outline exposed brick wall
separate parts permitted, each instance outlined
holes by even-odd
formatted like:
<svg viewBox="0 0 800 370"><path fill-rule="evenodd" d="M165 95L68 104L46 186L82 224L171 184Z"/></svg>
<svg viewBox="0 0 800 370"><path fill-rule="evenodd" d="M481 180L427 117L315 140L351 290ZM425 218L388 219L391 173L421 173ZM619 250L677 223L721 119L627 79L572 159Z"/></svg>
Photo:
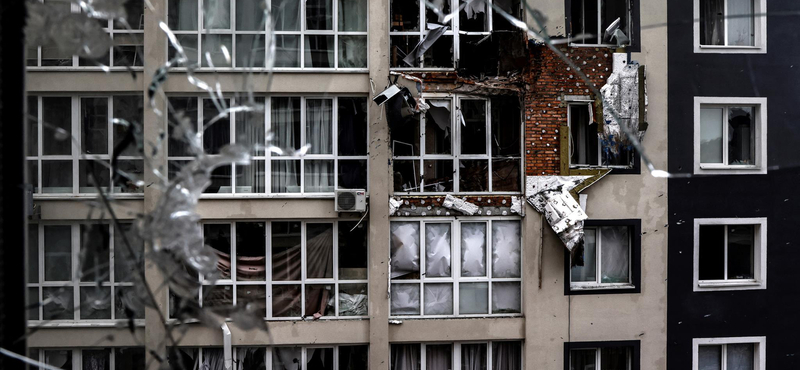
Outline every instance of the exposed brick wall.
<svg viewBox="0 0 800 370"><path fill-rule="evenodd" d="M592 95L583 81L564 61L545 45L530 45L531 72L526 77L529 90L524 97L526 175L559 175L561 150L559 136L567 127L567 109L564 99L565 95ZM562 47L561 50L582 69L597 88L603 87L612 70L613 52L604 48L578 48Z"/></svg>

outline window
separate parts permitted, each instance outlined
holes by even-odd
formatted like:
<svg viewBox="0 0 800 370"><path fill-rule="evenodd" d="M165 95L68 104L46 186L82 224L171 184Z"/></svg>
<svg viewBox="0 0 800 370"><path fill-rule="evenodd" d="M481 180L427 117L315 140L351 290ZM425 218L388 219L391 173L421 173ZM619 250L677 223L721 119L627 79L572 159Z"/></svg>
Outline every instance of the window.
<svg viewBox="0 0 800 370"><path fill-rule="evenodd" d="M359 370L368 368L368 345L337 345L335 346L271 347L234 347L232 353L233 361L241 369L261 369L284 370L311 369L342 370ZM218 347L203 348L175 347L169 349L168 360L171 368L192 370L211 369L221 369L223 360L223 349Z"/></svg>
<svg viewBox="0 0 800 370"><path fill-rule="evenodd" d="M693 370L766 370L766 337L733 337L731 338L707 338L693 339Z"/></svg>
<svg viewBox="0 0 800 370"><path fill-rule="evenodd" d="M694 0L694 17L695 21L694 26L694 52L699 53L766 53L767 40L766 35L766 0Z"/></svg>
<svg viewBox="0 0 800 370"><path fill-rule="evenodd" d="M511 30L517 29L498 13L494 11L493 6L497 6L518 19L521 15L519 1L504 1L488 0L477 2L468 2L464 0L446 0L432 4L417 0L389 0L391 5L390 35L391 49L390 56L391 68L402 69L420 68L429 69L454 69L459 58L459 49L468 49L481 42L497 30ZM422 50L418 44L432 35L439 35L441 26L447 28L427 50ZM447 20L447 15L460 8L459 16ZM438 9L432 9L438 5Z"/></svg>
<svg viewBox="0 0 800 370"><path fill-rule="evenodd" d="M565 267L569 274L567 279L570 283L566 293L571 294L578 292L584 292L588 294L607 293L639 293L640 270L641 220L637 219L627 220L584 220L584 240L582 254L578 257L583 261L583 266L571 266L570 255L566 253Z"/></svg>
<svg viewBox="0 0 800 370"><path fill-rule="evenodd" d="M521 226L518 219L498 219L475 221L453 221L449 219L436 220L427 218L423 221L392 221L390 226L391 238L391 316L466 316L513 315L521 313Z"/></svg>
<svg viewBox="0 0 800 370"><path fill-rule="evenodd" d="M694 174L766 174L767 170L766 148L767 128L767 98L735 98L695 97L694 103L695 115L694 127L695 143L694 157L695 163Z"/></svg>
<svg viewBox="0 0 800 370"><path fill-rule="evenodd" d="M629 168L634 165L635 151L631 146L620 145L618 154L604 148L600 136L600 128L594 117L593 102L587 101L568 103L568 119L570 131L569 143L570 149L570 168L603 166L615 168Z"/></svg>
<svg viewBox="0 0 800 370"><path fill-rule="evenodd" d="M133 288L134 282L138 282L136 265L144 266L143 259L144 243L134 234L131 223L122 223L122 230L104 223L83 224L42 223L29 225L28 266L27 286L29 303L28 318L33 321L67 320L72 321L122 319L144 319L143 307ZM127 249L123 241L123 233L128 237L132 250Z"/></svg>
<svg viewBox="0 0 800 370"><path fill-rule="evenodd" d="M622 0L569 0L569 30L572 37L585 34L591 37L574 41L576 45L618 45L622 40L624 44L630 44L630 40L634 39L632 23L633 19L631 6L634 2ZM607 34L606 30L619 20L618 28L628 40L624 40L622 35Z"/></svg>
<svg viewBox="0 0 800 370"><path fill-rule="evenodd" d="M33 185L35 195L56 195L89 194L97 192L96 185L104 191L119 194L142 194L144 162L135 142L142 142L139 137L121 152L116 163L116 170L112 177L111 162L115 147L126 139L126 135L140 135L143 110L143 100L141 95L117 95L111 96L28 96L28 138L26 150L29 180Z"/></svg>
<svg viewBox="0 0 800 370"><path fill-rule="evenodd" d="M217 280L205 278L198 299L203 307L212 307L224 313L234 305L248 305L251 310L269 318L297 319L303 317L362 317L367 315L367 226L354 221L323 221L229 222L225 223L209 221L203 224L204 243L211 247L219 258ZM177 318L181 303L171 295L170 316Z"/></svg>
<svg viewBox="0 0 800 370"><path fill-rule="evenodd" d="M29 349L29 357L37 361L62 369L88 369L107 370L105 369L125 370L146 369L145 354L145 349L142 347L119 347L117 348L94 348L72 349L39 349L33 348Z"/></svg>
<svg viewBox="0 0 800 370"><path fill-rule="evenodd" d="M292 0L272 0L270 12L274 29L274 45L270 45L265 35L267 30L261 0L168 0L168 24L187 54L188 64L201 67L237 67L258 68L273 67L264 63L273 59L275 69L367 69L367 0L311 0L303 2ZM275 47L275 54L270 59L268 47ZM169 58L175 57L175 50L170 45Z"/></svg>
<svg viewBox="0 0 800 370"><path fill-rule="evenodd" d="M766 289L766 240L767 232L766 218L731 218L729 219L695 219L694 224L694 291L733 289L737 290L748 289Z"/></svg>
<svg viewBox="0 0 800 370"><path fill-rule="evenodd" d="M390 370L411 370L418 369L439 370L462 369L480 369L491 370L522 369L522 343L518 341L495 341L490 342L436 343L423 343L391 344L391 357Z"/></svg>
<svg viewBox="0 0 800 370"><path fill-rule="evenodd" d="M465 97L426 98L430 106L427 112L402 123L391 121L394 180L394 192L468 193L491 192L518 193L521 188L521 128L519 102L515 99L494 98L488 99Z"/></svg>
<svg viewBox="0 0 800 370"><path fill-rule="evenodd" d="M367 98L341 96L332 98L296 97L255 97L254 101L257 111L235 111L226 116L219 117L219 110L212 99L195 97L172 97L168 98L170 112L188 116L192 131L202 132L201 144L206 154L217 155L225 145L235 143L250 147L253 155L250 165L228 165L219 167L212 172L210 186L205 189L205 193L232 194L284 194L293 196L315 194L332 196L336 189L367 189ZM193 159L194 153L187 140L173 137L173 132L178 126L173 113L168 124L169 137L168 152L170 178L174 176L184 164ZM230 106L247 104L243 99L223 99L223 104ZM306 144L310 146L305 155L294 153ZM264 150L263 145L273 145L281 150ZM272 141L267 143L266 133L271 133Z"/></svg>
<svg viewBox="0 0 800 370"><path fill-rule="evenodd" d="M569 342L565 343L565 369L570 370L640 370L640 365L639 355L640 349L640 341L610 341L608 342Z"/></svg>
<svg viewBox="0 0 800 370"><path fill-rule="evenodd" d="M122 69L129 67L143 67L144 4L144 0L130 0L125 2L126 20L129 27L120 22L98 19L97 21L113 41L113 46L107 54L97 60L86 59L61 51L56 44L41 45L37 47L29 47L27 51L27 67L98 67L103 66ZM77 2L71 2L67 0L43 0L46 5L54 8L57 13L80 13L81 9Z"/></svg>

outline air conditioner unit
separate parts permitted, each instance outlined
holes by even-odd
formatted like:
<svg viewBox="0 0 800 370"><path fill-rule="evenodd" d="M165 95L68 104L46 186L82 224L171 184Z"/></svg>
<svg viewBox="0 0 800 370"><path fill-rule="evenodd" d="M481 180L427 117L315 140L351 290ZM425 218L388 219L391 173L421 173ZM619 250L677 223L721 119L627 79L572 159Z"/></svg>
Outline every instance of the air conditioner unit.
<svg viewBox="0 0 800 370"><path fill-rule="evenodd" d="M364 189L337 189L335 193L335 208L336 212L366 212L366 193Z"/></svg>

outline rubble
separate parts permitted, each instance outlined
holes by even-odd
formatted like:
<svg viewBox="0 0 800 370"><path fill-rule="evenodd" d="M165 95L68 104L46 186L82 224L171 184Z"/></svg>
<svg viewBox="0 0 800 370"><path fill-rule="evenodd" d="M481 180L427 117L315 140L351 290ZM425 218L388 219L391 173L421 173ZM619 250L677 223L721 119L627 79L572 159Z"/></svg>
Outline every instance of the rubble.
<svg viewBox="0 0 800 370"><path fill-rule="evenodd" d="M462 199L457 198L450 194L447 194L442 205L443 207L459 211L467 215L474 215L478 211L479 207Z"/></svg>

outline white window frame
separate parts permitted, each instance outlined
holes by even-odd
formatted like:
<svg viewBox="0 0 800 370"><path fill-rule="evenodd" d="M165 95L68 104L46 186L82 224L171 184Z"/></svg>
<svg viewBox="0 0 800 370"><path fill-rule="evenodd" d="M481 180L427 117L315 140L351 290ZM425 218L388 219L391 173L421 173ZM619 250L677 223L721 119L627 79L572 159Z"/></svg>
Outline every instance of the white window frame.
<svg viewBox="0 0 800 370"><path fill-rule="evenodd" d="M307 363L310 356L308 353L309 349L324 348L332 348L334 353L333 362L333 370L339 370L340 347L368 346L368 343L356 343L352 344L316 345L286 345L264 346L233 346L231 353L235 365L239 361L237 349L250 348L261 348L265 349L265 369L273 369L273 353L275 348L296 348L300 350L301 356L301 365L299 368L304 369L307 367ZM185 370L196 370L200 369L203 362L203 349L222 350L224 347L187 347L181 346L180 349L197 350L197 356L196 360L199 365L191 368L194 364L188 364L189 367Z"/></svg>
<svg viewBox="0 0 800 370"><path fill-rule="evenodd" d="M426 346L451 345L452 360L452 369L462 369L461 353L462 349L462 345L477 344L485 344L487 347L486 357L487 361L486 368L488 370L493 370L493 344L500 342L516 342L520 343L521 355L520 363L522 366L520 370L525 369L524 356L525 352L524 343L520 340L500 340L496 341L476 341L454 342L433 342L411 343L390 343L390 362L391 360L391 346L396 344L399 345L420 345L420 370L426 370L427 368Z"/></svg>
<svg viewBox="0 0 800 370"><path fill-rule="evenodd" d="M451 104L451 154L426 154L425 141L425 132L427 121L425 114L421 114L418 121L420 133L419 140L419 153L412 156L398 156L394 155L395 144L406 145L408 144L392 140L392 155L393 161L415 161L420 181L418 188L425 189L426 185L424 181L424 161L429 160L452 160L453 172L453 180L452 191L448 192L424 191L409 191L395 190L394 194L419 194L444 195L453 193L464 194L483 194L487 193L512 195L521 193L524 189L523 184L518 184L520 190L516 192L508 191L493 191L493 160L516 159L519 163L520 180L524 182L524 159L523 152L525 135L524 127L520 127L520 157L494 156L492 152L492 100L486 97L466 95L426 94L422 96L427 100L449 100ZM461 109L461 100L480 100L485 102L486 134L485 142L486 154L461 154L462 116ZM463 160L480 160L487 161L487 191L460 191L460 167L459 162Z"/></svg>
<svg viewBox="0 0 800 370"><path fill-rule="evenodd" d="M609 0L597 0L597 20L598 28L595 39L603 37L605 30L611 23L604 25L602 22L602 14L601 10L603 1L611 1ZM627 46L630 46L634 37L633 36L631 31L633 28L632 21L633 21L631 13L631 0L624 1L626 6L627 22L628 30L622 30L629 39ZM586 43L585 40L578 40L578 42L570 43L570 46L577 47L607 47L616 48L618 44L602 43ZM592 1L590 0L571 0L574 1L585 1ZM571 9L566 9L567 12L571 12ZM576 22L573 18L572 23ZM569 32L573 32L573 30L569 30ZM573 34L572 37L577 36ZM585 12L585 6L583 11Z"/></svg>
<svg viewBox="0 0 800 370"><path fill-rule="evenodd" d="M33 193L34 199L60 198L93 198L97 196L97 192L81 192L80 181L80 161L95 160L99 169L106 168L110 175L109 180L111 188L104 190L108 193L113 193L115 198L142 198L144 191L142 186L142 192L116 192L113 182L114 175L103 163L110 164L114 148L114 137L115 133L113 119L114 105L114 97L125 96L135 96L131 94L116 94L112 95L96 94L75 95L53 94L29 95L37 99L37 154L33 156L26 154L26 167L32 162L36 162L38 172L28 174L29 178L34 185L35 190ZM81 98L107 98L108 118L108 150L106 154L82 154L82 145ZM45 155L43 145L44 135L55 135L55 131L49 127L45 127L42 104L43 98L71 98L70 122L71 126L70 137L66 139L71 142L70 148L71 154L55 155ZM42 161L57 161L69 161L72 168L72 178L71 191L62 193L54 192L44 192L42 168ZM144 161L142 156L119 155L119 161Z"/></svg>
<svg viewBox="0 0 800 370"><path fill-rule="evenodd" d="M584 229L596 229L596 249L595 260L596 270L594 282L575 282L571 281L572 276L571 271L569 275L570 281L570 291L576 291L598 289L626 289L635 288L633 281L633 265L634 261L632 260L633 254L633 227L629 225L608 225L608 227L625 227L628 231L628 275L629 281L626 283L601 283L602 275L602 259L602 245L601 228L607 226L588 226Z"/></svg>
<svg viewBox="0 0 800 370"><path fill-rule="evenodd" d="M420 279L389 279L390 291L389 297L390 305L390 317L396 319L423 318L483 317L515 317L522 316L524 311L524 301L522 293L524 288L522 283L524 244L522 244L522 221L519 217L500 217L487 218L472 218L455 220L443 217L407 218L392 218L390 222L408 222L419 223L419 249ZM520 278L498 278L492 276L492 260L493 238L492 223L498 221L515 221L520 223ZM426 250L425 225L429 224L449 224L451 236L451 277L426 277ZM461 277L461 223L484 223L486 227L486 242L485 259L486 276L474 277ZM425 284L436 284L439 283L452 284L453 294L453 315L426 315L424 311L425 305L424 288ZM488 285L487 313L469 314L459 314L459 287L460 283L484 283ZM420 294L419 299L419 315L391 315L391 289L394 284L407 285L418 285ZM492 290L494 283L508 283L520 283L520 313L492 313Z"/></svg>
<svg viewBox="0 0 800 370"><path fill-rule="evenodd" d="M71 56L71 65L65 66L42 66L42 45L36 47L38 53L35 57L30 55L26 56L27 60L36 59L36 65L32 66L27 66L27 69L32 71L75 70L100 70L127 71L129 67L138 72L144 69L143 65L128 67L124 65L120 66L113 65L115 51L113 45L109 50L108 56L109 60L109 65L105 66L100 66L93 63L87 66L83 66L79 65L79 57L76 55ZM139 57L143 64L145 59L144 50L144 25L143 20L128 20L131 30L124 28L116 28L113 21L108 21L108 25L103 28L112 40L117 36L115 35L141 37L142 43L136 46ZM81 13L80 5L76 2L64 1L54 1L57 2L67 2L70 6L71 13ZM143 2L143 17L147 12L145 6L145 2ZM46 3L53 0L35 0ZM140 28L136 25L142 22Z"/></svg>
<svg viewBox="0 0 800 370"><path fill-rule="evenodd" d="M693 291L697 292L708 291L749 290L762 290L767 288L767 218L695 218L694 223L693 274ZM700 225L756 225L754 239L754 279L750 280L699 280L699 273ZM726 235L725 256L725 262L727 267L727 237Z"/></svg>
<svg viewBox="0 0 800 370"><path fill-rule="evenodd" d="M141 348L143 351L142 356L146 356L146 351L144 347L104 347L100 348L96 347L80 348L82 349L72 348L51 348L43 347L39 348L30 348L29 351L33 350L37 351L37 356L33 360L46 363L45 351L72 351L72 369L83 369L82 360L82 350L92 351L109 350L110 353L109 358L109 365L108 370L116 370L116 353L118 349L122 349Z"/></svg>
<svg viewBox="0 0 800 370"><path fill-rule="evenodd" d="M331 131L332 149L331 154L279 155L265 149L263 154L250 156L253 163L248 166L254 166L256 161L263 161L264 167L264 193L249 192L237 193L236 174L238 164L226 165L231 167L231 174L230 183L231 193L203 193L200 197L214 199L223 198L334 198L335 190L339 188L339 165L341 160L365 161L367 165L364 182L368 185L369 171L369 124L366 128L367 153L363 155L339 155L338 136L339 98L363 98L366 102L367 97L355 94L351 95L341 95L332 96L314 95L279 95L257 96L264 99L265 105L264 113L265 139L271 130L271 98L300 98L300 142L302 146L306 141L306 116L307 100L312 99L332 100L332 116ZM288 160L300 161L300 174L299 192L289 193L272 193L272 176L271 165L273 160ZM305 192L305 160L332 160L334 164L332 175L334 179L334 191L328 192ZM204 119L203 100L211 99L206 96L169 95L168 98L192 98L197 99L197 117L189 117L194 124L200 145L203 145L203 125ZM233 111L229 113L230 129L230 144L236 143L236 127L235 122L237 114L250 114ZM168 156L168 161L190 161L196 158L192 156ZM230 107L233 97L227 96L223 98ZM371 104L367 104L367 114L368 116ZM164 126L170 125L165 119Z"/></svg>
<svg viewBox="0 0 800 370"><path fill-rule="evenodd" d="M766 97L699 97L695 96L694 102L694 174L703 175L722 175L767 174L767 113L768 109ZM726 165L727 151L727 140L723 141L723 164L701 164L701 107L729 107L731 106L754 106L753 124L755 136L755 165ZM727 137L727 117L723 116L722 126L723 130L723 139Z"/></svg>
<svg viewBox="0 0 800 370"><path fill-rule="evenodd" d="M448 29L441 37L452 37L453 43L453 67L424 67L424 56L419 61L419 67L409 67L403 62L403 67L389 67L393 71L412 71L416 70L437 71L451 71L456 69L460 56L460 35L468 36L473 35L479 35L486 36L491 35L494 29L493 22L493 11L492 0L484 0L488 9L487 16L487 30L482 32L474 31L460 31L460 12L455 16L445 25ZM382 0L389 2L389 13L387 19L389 26L389 40L390 48L392 47L391 40L392 36L418 36L420 41L424 39L430 31L427 28L427 23L426 14L428 9L424 1L419 2L420 9L419 26L419 30L415 31L391 31L391 2L400 0ZM450 3L451 12L458 11L460 0L444 0Z"/></svg>
<svg viewBox="0 0 800 370"><path fill-rule="evenodd" d="M597 155L598 163L594 164L576 164L572 163L572 155L575 148L573 148L572 123L572 117L571 113L572 107L579 106L587 107L590 112L594 112L593 106L594 102L587 96L585 97L580 97L574 100L567 100L567 120L569 140L569 164L570 168L589 168L602 166L602 147L600 137L597 138L597 143L598 151Z"/></svg>
<svg viewBox="0 0 800 370"><path fill-rule="evenodd" d="M44 302L44 288L69 288L73 290L73 320L55 319L44 319L44 304L38 307L39 314L38 319L28 319L28 326L33 327L65 326L114 326L120 320L127 320L127 317L117 318L116 313L117 288L132 288L135 282L117 282L115 274L115 235L116 229L113 224L103 223L103 225L109 228L109 280L100 283L101 287L109 289L109 300L111 315L111 319L81 319L80 314L81 303L80 288L93 288L97 286L96 281L81 281L80 277L81 225L90 225L89 223L71 222L57 222L43 221L36 224L38 236L38 282L34 283L27 282L26 274L26 289L38 289L38 297L35 302ZM43 229L47 226L69 226L71 231L71 281L45 281L45 233ZM144 325L145 318L134 319L134 323L138 326Z"/></svg>
<svg viewBox="0 0 800 370"><path fill-rule="evenodd" d="M362 73L369 70L369 61L365 68L339 68L339 36L365 36L369 46L369 28L364 31L338 31L339 18L338 13L339 0L332 0L332 30L307 30L306 8L305 1L300 2L299 30L290 31L270 31L275 35L291 35L299 37L298 47L299 53L299 67L274 67L269 70L290 72L307 71L316 72L323 71L356 72ZM197 30L172 30L176 36L191 35L196 37L197 45L196 58L198 70L203 71L232 71L245 69L250 70L268 70L265 66L252 66L236 67L237 50L236 35L258 35L264 50L264 62L268 60L269 51L266 47L266 21L264 30L236 30L236 0L230 0L230 29L206 29L203 20L203 0L196 0L198 9ZM330 68L305 67L305 37L313 35L333 36L334 41L333 53L334 57L334 67ZM231 48L230 52L231 66L216 66L212 68L204 65L205 57L202 52L202 42L205 35L231 35ZM272 0L265 0L267 9L271 9ZM366 24L369 25L369 11L366 11ZM176 67L181 70L186 70L186 65ZM170 43L167 47L167 55L169 55Z"/></svg>
<svg viewBox="0 0 800 370"><path fill-rule="evenodd" d="M624 345L616 347L615 346L607 347L600 347L578 348L570 349L569 353L570 353L569 359L570 363L570 369L572 369L571 365L572 357L572 352L574 351L595 350L595 364L599 368L602 363L602 359L601 354L603 348L624 348L628 349L627 354L627 370L633 370L633 348Z"/></svg>
<svg viewBox="0 0 800 370"><path fill-rule="evenodd" d="M322 316L318 320L347 319L362 319L368 316L349 316L339 315L339 301L340 285L366 284L369 288L369 269L367 265L367 277L363 279L346 280L339 278L339 243L338 239L340 222L358 222L355 219L351 220L244 220L229 221L221 220L211 220L203 221L202 225L211 224L224 224L231 225L231 263L230 268L232 277L225 279L213 280L205 280L198 274L198 279L202 282L203 289L199 289L197 299L202 307L204 289L211 286L215 289L222 289L229 286L232 290L232 304L237 305L237 287L244 286L263 286L266 290L266 319L275 321L302 320L305 315L306 285L334 285L334 314ZM253 280L237 281L236 272L236 229L235 225L237 222L246 223L265 223L266 251L265 249L266 267L264 280ZM272 280L272 222L297 222L301 224L301 280ZM307 278L306 259L307 250L306 229L308 224L333 224L333 278ZM273 286L300 286L301 304L301 317L291 317L285 316L273 317L272 306ZM369 248L367 248L367 262L369 257Z"/></svg>
<svg viewBox="0 0 800 370"><path fill-rule="evenodd" d="M704 345L722 345L722 365L721 370L726 370L726 352L727 344L754 344L755 359L754 360L754 370L766 370L766 336L753 336L751 337L731 337L709 338L694 338L692 341L692 370L699 370L699 346Z"/></svg>
<svg viewBox="0 0 800 370"><path fill-rule="evenodd" d="M755 42L755 46L704 45L700 45L700 0L693 0L693 35L694 53L723 54L767 54L767 0L753 0ZM727 28L728 24L727 19L727 6L728 0L725 0L725 13L726 17L725 26L725 39L727 44Z"/></svg>

